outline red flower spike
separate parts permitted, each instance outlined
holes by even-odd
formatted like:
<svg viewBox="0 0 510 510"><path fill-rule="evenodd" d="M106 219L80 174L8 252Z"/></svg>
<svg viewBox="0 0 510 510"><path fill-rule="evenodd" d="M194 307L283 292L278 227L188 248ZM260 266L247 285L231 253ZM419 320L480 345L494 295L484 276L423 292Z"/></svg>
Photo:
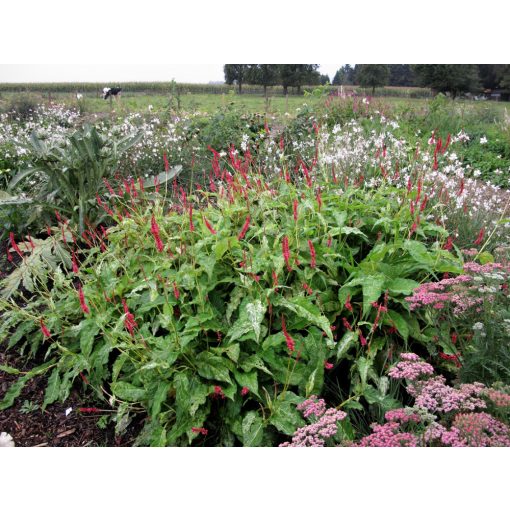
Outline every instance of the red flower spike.
<svg viewBox="0 0 510 510"><path fill-rule="evenodd" d="M215 230L207 219L207 218L204 217L204 222L207 228L213 235L217 234L216 230Z"/></svg>
<svg viewBox="0 0 510 510"><path fill-rule="evenodd" d="M9 236L11 245L14 251L22 258L23 258L23 254L15 241L13 232L10 232Z"/></svg>
<svg viewBox="0 0 510 510"><path fill-rule="evenodd" d="M174 297L178 300L180 296L180 293L178 288L177 287L176 282L173 282L173 289Z"/></svg>
<svg viewBox="0 0 510 510"><path fill-rule="evenodd" d="M353 308L350 299L350 294L348 294L347 298L344 304L344 307L351 312L353 312Z"/></svg>
<svg viewBox="0 0 510 510"><path fill-rule="evenodd" d="M281 319L282 323L282 331L284 335L289 352L291 353L295 351L295 342L292 338L287 331L284 317L283 314Z"/></svg>
<svg viewBox="0 0 510 510"><path fill-rule="evenodd" d="M79 269L76 256L75 251L72 251L72 269L73 273L77 274L79 271Z"/></svg>
<svg viewBox="0 0 510 510"><path fill-rule="evenodd" d="M249 215L248 215L243 226L243 227L238 236L238 240L242 240L245 236L245 235L249 228L251 219Z"/></svg>
<svg viewBox="0 0 510 510"><path fill-rule="evenodd" d="M474 240L474 245L479 245L482 243L485 231L486 230L482 227L475 241Z"/></svg>
<svg viewBox="0 0 510 510"><path fill-rule="evenodd" d="M192 427L191 430L194 433L200 434L204 436L206 436L208 433L208 429L201 427Z"/></svg>
<svg viewBox="0 0 510 510"><path fill-rule="evenodd" d="M51 337L51 333L46 326L43 321L43 319L40 319L40 328L44 337L46 338L50 338Z"/></svg>
<svg viewBox="0 0 510 510"><path fill-rule="evenodd" d="M81 308L85 315L90 313L90 311L85 301L85 299L82 287L83 286L79 285L78 290L80 305Z"/></svg>
<svg viewBox="0 0 510 510"><path fill-rule="evenodd" d="M287 236L284 236L282 240L282 251L285 262L288 270L291 271L292 269L289 262L290 256L289 245L289 241Z"/></svg>
<svg viewBox="0 0 510 510"><path fill-rule="evenodd" d="M249 388L245 386L244 386L241 391L241 395L244 396L248 394L249 392Z"/></svg>
<svg viewBox="0 0 510 510"><path fill-rule="evenodd" d="M293 211L294 221L297 222L298 220L298 203L297 199L294 199L293 204Z"/></svg>
<svg viewBox="0 0 510 510"><path fill-rule="evenodd" d="M324 362L324 368L327 370L329 370L333 368L335 366L331 363L329 363L326 359Z"/></svg>

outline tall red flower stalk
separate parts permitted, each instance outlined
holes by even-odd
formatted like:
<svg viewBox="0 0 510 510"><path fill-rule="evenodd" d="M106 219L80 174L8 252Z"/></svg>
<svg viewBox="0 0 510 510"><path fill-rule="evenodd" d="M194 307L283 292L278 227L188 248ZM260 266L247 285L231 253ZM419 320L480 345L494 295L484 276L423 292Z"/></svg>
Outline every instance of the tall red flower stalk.
<svg viewBox="0 0 510 510"><path fill-rule="evenodd" d="M311 257L311 261L310 266L312 269L316 267L316 254L315 249L311 240L308 240L308 244L310 252Z"/></svg>
<svg viewBox="0 0 510 510"><path fill-rule="evenodd" d="M164 246L161 240L160 236L159 227L156 221L154 214L153 213L151 220L151 233L152 233L156 243L156 247L159 252L163 252Z"/></svg>
<svg viewBox="0 0 510 510"><path fill-rule="evenodd" d="M217 232L212 226L205 216L203 217L204 221L204 222L207 228L213 235L217 234Z"/></svg>
<svg viewBox="0 0 510 510"><path fill-rule="evenodd" d="M10 232L9 236L11 245L13 249L19 256L23 258L23 254L15 241L13 232Z"/></svg>
<svg viewBox="0 0 510 510"><path fill-rule="evenodd" d="M245 222L238 236L238 240L242 240L245 236L245 235L249 228L251 219L249 215L246 218Z"/></svg>
<svg viewBox="0 0 510 510"><path fill-rule="evenodd" d="M130 312L126 302L125 299L122 299L122 303L125 315L124 324L126 328L133 337L137 326L137 324L134 318L134 315Z"/></svg>
<svg viewBox="0 0 510 510"><path fill-rule="evenodd" d="M486 230L482 227L475 241L474 240L474 245L478 245L482 243L485 231Z"/></svg>
<svg viewBox="0 0 510 510"><path fill-rule="evenodd" d="M90 311L85 301L85 298L82 287L83 286L79 285L78 290L79 299L81 308L85 315L90 313Z"/></svg>
<svg viewBox="0 0 510 510"><path fill-rule="evenodd" d="M284 335L289 352L291 353L295 351L295 342L293 338L291 337L286 328L286 325L284 316L282 315L281 319L282 325L282 331Z"/></svg>
<svg viewBox="0 0 510 510"><path fill-rule="evenodd" d="M178 288L177 287L176 282L173 282L173 289L174 297L178 300L180 296L180 293Z"/></svg>
<svg viewBox="0 0 510 510"><path fill-rule="evenodd" d="M293 214L295 222L299 221L298 220L298 203L297 199L294 199L293 204Z"/></svg>
<svg viewBox="0 0 510 510"><path fill-rule="evenodd" d="M284 236L282 240L282 251L285 262L288 270L291 271L292 269L289 262L290 258L289 243L288 237Z"/></svg>
<svg viewBox="0 0 510 510"><path fill-rule="evenodd" d="M73 273L77 274L79 271L78 262L77 264L77 259L74 249L72 252L72 269Z"/></svg>
<svg viewBox="0 0 510 510"><path fill-rule="evenodd" d="M44 337L49 338L51 337L51 333L46 326L43 320L44 319L40 319L40 328Z"/></svg>

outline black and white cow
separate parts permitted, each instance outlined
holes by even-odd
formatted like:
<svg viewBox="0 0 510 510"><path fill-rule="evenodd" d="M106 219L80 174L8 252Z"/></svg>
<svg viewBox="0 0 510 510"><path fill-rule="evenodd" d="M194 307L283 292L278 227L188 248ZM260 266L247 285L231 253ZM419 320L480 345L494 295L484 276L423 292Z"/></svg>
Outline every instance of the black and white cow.
<svg viewBox="0 0 510 510"><path fill-rule="evenodd" d="M121 95L121 93L122 89L118 87L108 88L110 87L107 87L103 88L103 97L106 101L109 97L117 97Z"/></svg>

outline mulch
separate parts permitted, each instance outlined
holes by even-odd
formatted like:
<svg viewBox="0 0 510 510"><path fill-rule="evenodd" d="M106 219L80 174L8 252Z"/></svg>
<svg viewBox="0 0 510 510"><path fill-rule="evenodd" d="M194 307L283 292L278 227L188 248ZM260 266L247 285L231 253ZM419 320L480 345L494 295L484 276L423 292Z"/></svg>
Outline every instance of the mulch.
<svg viewBox="0 0 510 510"><path fill-rule="evenodd" d="M17 447L100 447L123 447L132 445L140 428L141 423L133 423L122 437L115 437L114 424L110 423L104 428L98 427L98 422L102 415L112 413L106 410L102 413L81 413L78 408L89 408L98 405L77 388L73 388L68 399L63 403L55 403L47 406L43 412L42 408L47 382L46 376L42 375L35 377L29 381L11 407L0 412L0 432L6 432L12 436ZM26 364L13 352L2 352L0 354L0 364L15 367L26 372L38 364L32 363ZM11 384L16 381L17 376L0 372L0 401Z"/></svg>
<svg viewBox="0 0 510 510"><path fill-rule="evenodd" d="M82 389L81 381L75 384L67 400L63 403L56 402L42 409L47 383L47 376L41 375L30 379L10 408L0 411L0 432L6 432L12 436L17 447L124 447L132 445L143 425L142 420L134 421L121 437L116 437L113 423L109 420L105 428L99 428L98 423L102 415L112 415L111 409L100 413L80 413L79 408L104 408L104 403L99 404ZM7 352L5 344L0 343L0 365L5 365L26 372L39 365L36 360L27 362L26 358L13 350ZM14 266L6 260L7 241L2 241L0 245L0 278L7 276ZM0 402L9 388L19 377L0 371Z"/></svg>

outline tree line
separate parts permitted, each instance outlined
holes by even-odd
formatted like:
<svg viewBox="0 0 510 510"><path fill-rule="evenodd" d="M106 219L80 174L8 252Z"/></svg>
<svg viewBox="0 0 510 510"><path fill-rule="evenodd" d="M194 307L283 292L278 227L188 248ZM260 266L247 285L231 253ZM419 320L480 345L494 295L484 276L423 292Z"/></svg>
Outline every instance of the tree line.
<svg viewBox="0 0 510 510"><path fill-rule="evenodd" d="M317 85L329 83L329 77L326 75L321 75L318 70L320 64L225 64L224 68L225 82L230 85L237 84L239 93L242 93L242 84L261 85L264 89L264 95L267 95L267 86L281 85L286 95L289 87L295 87L299 93L303 85Z"/></svg>
<svg viewBox="0 0 510 510"><path fill-rule="evenodd" d="M338 69L331 81L332 85L356 85L371 88L374 94L376 87L389 86L419 86L431 88L434 93L449 93L454 97L462 93L497 89L510 90L510 64L359 64L353 65L347 64ZM224 64L225 83L229 84L237 84L240 93L242 93L242 84L253 84L262 85L266 95L268 86L281 85L286 95L289 87L295 87L299 93L303 85L317 85L329 83L330 77L319 73L319 64Z"/></svg>

